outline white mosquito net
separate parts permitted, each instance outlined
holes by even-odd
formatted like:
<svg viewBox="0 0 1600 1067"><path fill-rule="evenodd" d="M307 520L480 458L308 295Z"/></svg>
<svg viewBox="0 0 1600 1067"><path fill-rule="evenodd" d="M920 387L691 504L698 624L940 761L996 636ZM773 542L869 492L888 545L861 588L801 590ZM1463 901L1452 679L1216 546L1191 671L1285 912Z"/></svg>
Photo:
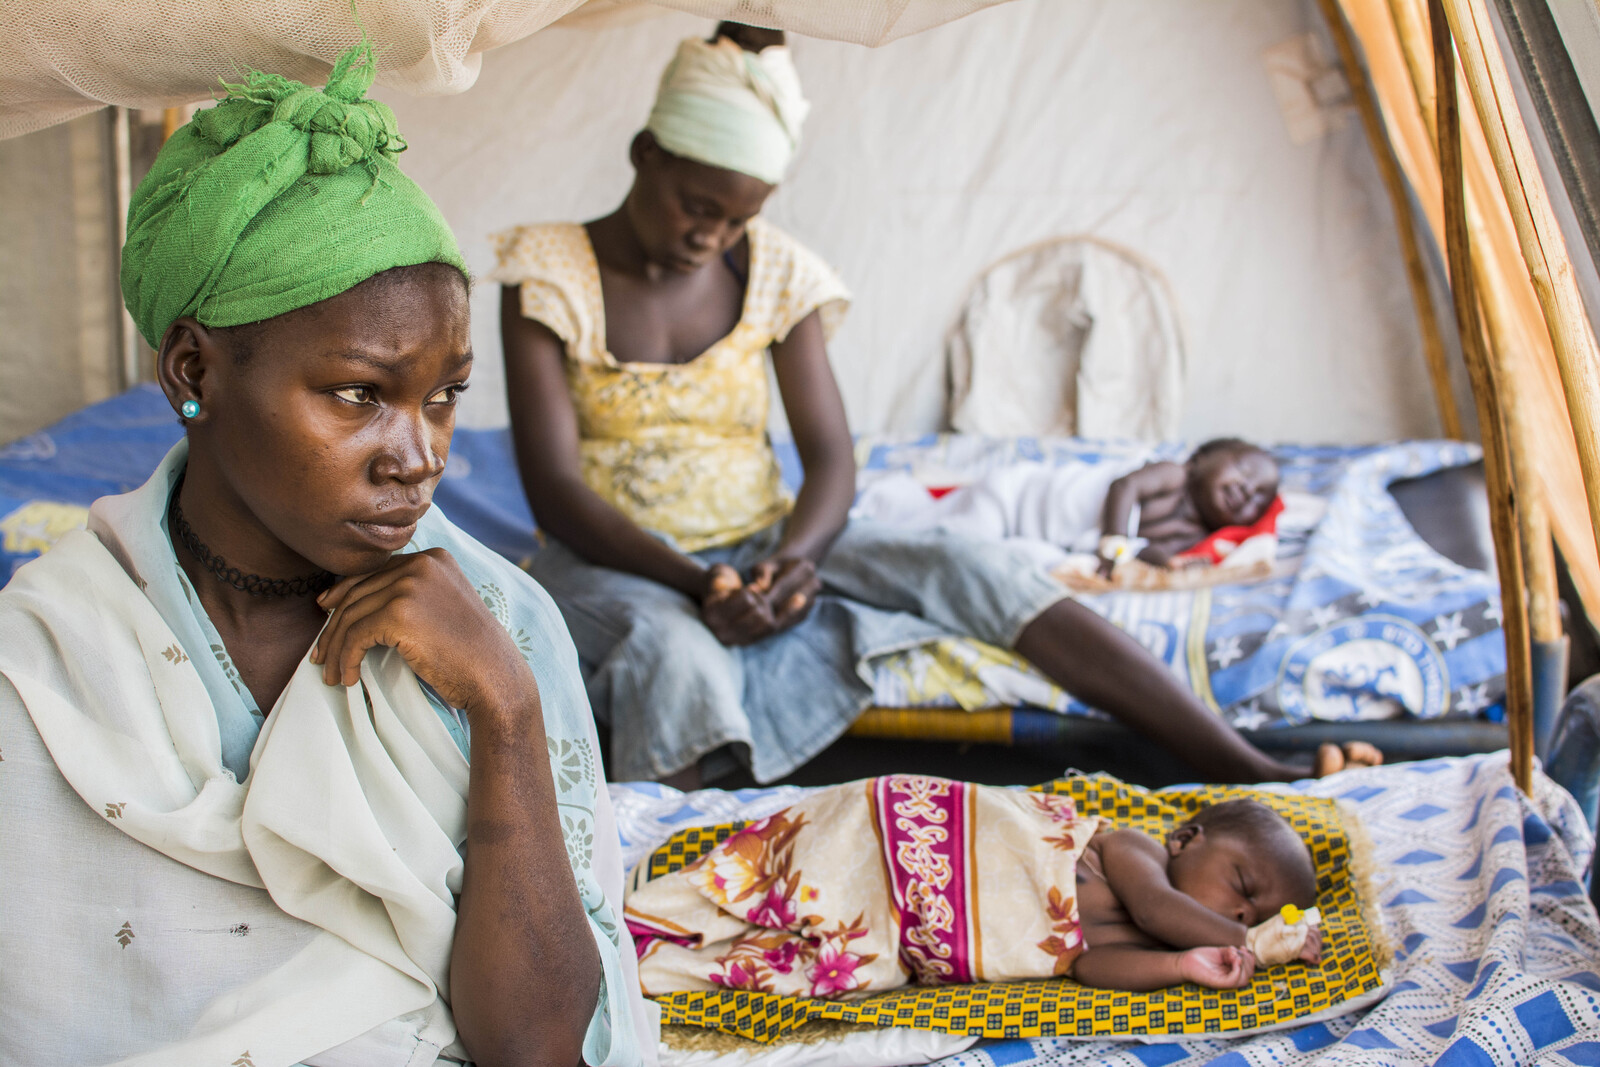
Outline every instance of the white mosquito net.
<svg viewBox="0 0 1600 1067"><path fill-rule="evenodd" d="M378 83L416 94L448 94L469 89L479 74L481 52L521 39L565 17L588 24L632 21L665 9L786 29L808 36L876 45L961 17L1005 0L655 0L363 0L353 8L347 0L275 0L269 3L216 0L9 0L0 5L0 139L64 121L107 104L150 109L210 98L220 77L234 78L245 69L264 70L319 84L335 57L359 38L357 19L380 49Z"/></svg>

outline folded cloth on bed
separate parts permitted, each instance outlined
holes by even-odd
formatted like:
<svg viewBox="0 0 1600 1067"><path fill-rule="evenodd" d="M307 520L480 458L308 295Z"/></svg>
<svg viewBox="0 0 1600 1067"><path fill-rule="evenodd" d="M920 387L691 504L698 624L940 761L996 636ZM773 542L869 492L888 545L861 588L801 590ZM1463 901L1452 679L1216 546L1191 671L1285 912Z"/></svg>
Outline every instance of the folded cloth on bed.
<svg viewBox="0 0 1600 1067"><path fill-rule="evenodd" d="M898 987L910 980L926 985L1046 977L1065 973L1083 948L1075 900L1077 861L1101 820L1078 816L1070 796L1016 791L922 776L894 775L822 789L783 812L744 826L688 867L649 881L636 881L626 899L625 918L639 948L641 985L650 995L679 990L750 989L835 1000Z"/></svg>
<svg viewBox="0 0 1600 1067"><path fill-rule="evenodd" d="M1285 815L1310 845L1318 872L1318 907L1323 920L1324 954L1320 965L1264 968L1241 990L1204 990L1188 985L1140 994L1083 987L1068 979L991 982L895 990L852 1002L783 995L769 973L724 971L722 982L706 981L707 989L659 995L664 1022L709 1027L761 1042L772 1042L812 1019L834 1019L877 1026L903 1026L993 1037L1084 1036L1139 1036L1244 1032L1329 1011L1382 988L1388 950L1380 932L1368 924L1374 908L1365 889L1363 847L1333 801L1269 791L1210 786L1155 794L1104 776L1061 779L1032 794L1044 811L1082 813L1084 830L1101 815L1161 837L1201 807L1237 795L1257 798ZM632 902L639 899L640 889L711 854L710 870L730 851L713 852L721 844L755 824L731 823L677 833L634 871ZM947 912L953 929L975 912L952 877L939 894L918 889L926 904L922 916ZM954 812L909 798L914 813L905 832L935 838L928 827L949 831ZM1075 908L1065 901L1060 915L1051 915L1050 934L1062 942L1045 950L1071 957L1076 933ZM996 834L977 841L951 834L940 844L973 848L978 869L1011 842ZM1045 795L1072 799L1071 809L1044 801ZM1017 805L1023 811L1029 794L1018 793ZM937 939L919 937L911 943L925 945ZM669 933L658 924L651 938ZM648 942L642 973L649 968ZM945 814L943 823L928 814ZM775 877L766 887L782 886Z"/></svg>

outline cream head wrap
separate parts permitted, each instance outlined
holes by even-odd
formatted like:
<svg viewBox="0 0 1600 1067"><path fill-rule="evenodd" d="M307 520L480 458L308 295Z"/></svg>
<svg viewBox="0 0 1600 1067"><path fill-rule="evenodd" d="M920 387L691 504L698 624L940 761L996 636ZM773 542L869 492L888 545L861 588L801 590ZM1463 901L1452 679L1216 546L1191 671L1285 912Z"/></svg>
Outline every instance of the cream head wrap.
<svg viewBox="0 0 1600 1067"><path fill-rule="evenodd" d="M666 151L701 163L746 174L773 185L780 182L798 147L801 126L809 109L788 49L777 45L752 54L725 37L711 42L693 38L684 40L663 75L647 128Z"/></svg>

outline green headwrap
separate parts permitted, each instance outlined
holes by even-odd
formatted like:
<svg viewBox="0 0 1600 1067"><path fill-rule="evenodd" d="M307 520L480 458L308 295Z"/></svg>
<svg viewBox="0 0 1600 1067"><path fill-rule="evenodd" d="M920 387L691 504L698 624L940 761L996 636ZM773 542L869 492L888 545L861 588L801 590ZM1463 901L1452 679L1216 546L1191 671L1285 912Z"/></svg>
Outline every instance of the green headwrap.
<svg viewBox="0 0 1600 1067"><path fill-rule="evenodd" d="M398 169L393 158L405 148L392 111L383 103L363 98L376 73L369 43L364 42L341 55L321 91L276 75L250 73L242 85L223 85L228 94L216 107L201 111L169 139L131 200L120 277L125 302L142 335L155 348L174 319L189 315L205 325L224 327L259 321L331 298L389 268L439 261L467 272L452 232L430 198Z"/></svg>

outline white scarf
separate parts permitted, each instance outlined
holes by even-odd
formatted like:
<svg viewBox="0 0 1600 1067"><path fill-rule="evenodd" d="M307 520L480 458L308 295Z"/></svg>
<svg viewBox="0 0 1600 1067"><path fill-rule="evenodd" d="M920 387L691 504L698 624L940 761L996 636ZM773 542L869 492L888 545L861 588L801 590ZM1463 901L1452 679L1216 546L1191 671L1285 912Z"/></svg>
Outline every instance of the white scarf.
<svg viewBox="0 0 1600 1067"><path fill-rule="evenodd" d="M215 689L194 662L218 663L211 650L180 638L155 604L182 603L170 583L183 581L160 525L171 486L187 455L180 444L142 490L95 504L90 532L71 533L0 592L0 671L16 692L0 684L0 941L7 949L0 981L0 1062L147 1065L429 1064L440 1054L462 1058L448 1004L448 970L466 829L467 762L398 653L377 649L363 661L359 685L346 689L322 685L319 670L304 660L259 734L245 782L237 782L222 760ZM584 1044L587 1062L630 1067L655 1054L636 980L631 946L617 928L622 866L575 654L554 607L532 581L430 512L412 548L446 545L521 646L539 682L569 857L604 963L605 983Z"/></svg>
<svg viewBox="0 0 1600 1067"><path fill-rule="evenodd" d="M752 54L724 37L712 42L691 38L682 41L676 54L664 72L647 127L666 151L712 166L753 176L772 185L780 182L799 147L802 123L809 110L788 48L776 45Z"/></svg>

